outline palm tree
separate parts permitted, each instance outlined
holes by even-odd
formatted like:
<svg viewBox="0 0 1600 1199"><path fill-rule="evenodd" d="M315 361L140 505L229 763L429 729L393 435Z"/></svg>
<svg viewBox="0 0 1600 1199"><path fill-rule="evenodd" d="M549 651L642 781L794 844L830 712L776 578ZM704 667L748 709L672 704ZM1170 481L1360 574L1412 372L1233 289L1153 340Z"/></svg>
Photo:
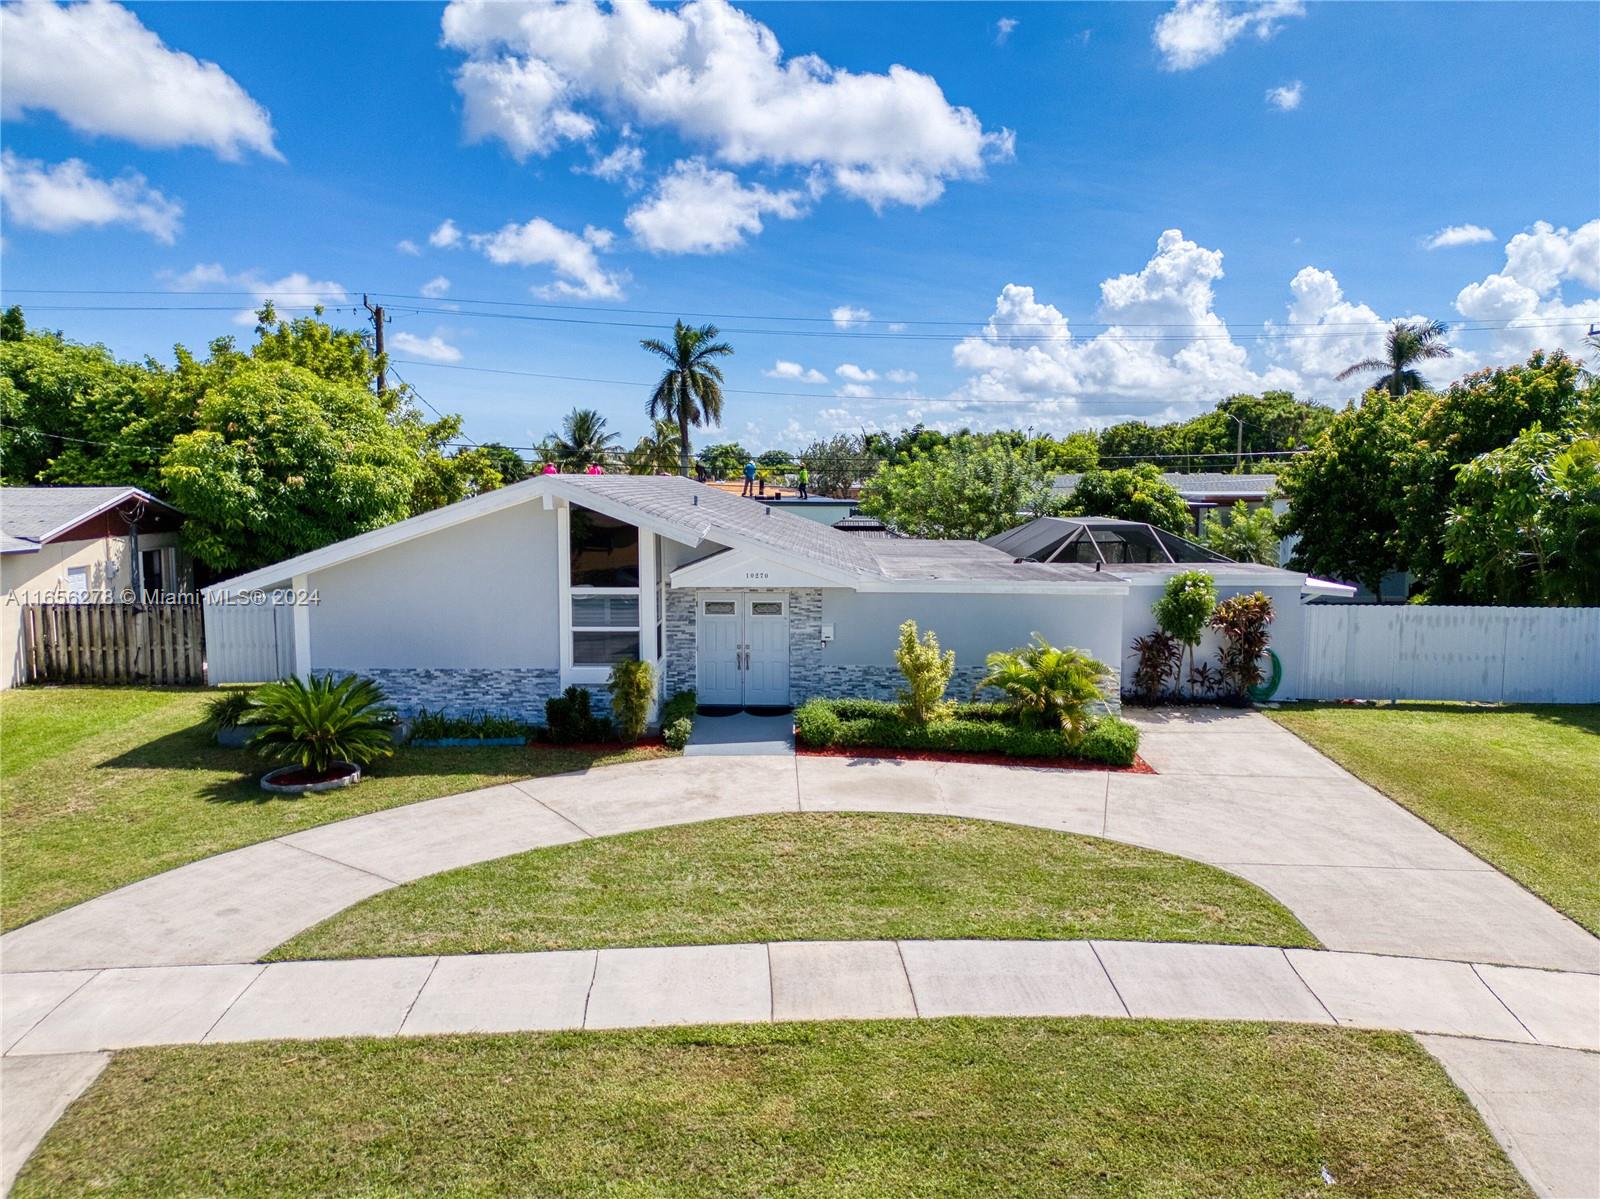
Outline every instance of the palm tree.
<svg viewBox="0 0 1600 1199"><path fill-rule="evenodd" d="M723 373L711 359L732 354L732 346L717 340L719 330L712 324L691 328L678 319L675 323L671 345L655 337L641 340L641 347L665 359L669 365L648 401L647 412L652 419L668 418L677 424L679 435L679 465L682 476L690 475L690 427L721 423Z"/></svg>
<svg viewBox="0 0 1600 1199"><path fill-rule="evenodd" d="M1397 398L1411 391L1426 388L1427 382L1414 367L1419 362L1452 356L1454 351L1443 342L1448 326L1436 320L1414 321L1400 321L1392 322L1386 336L1384 357L1366 359L1351 365L1336 377L1340 382L1355 375L1376 370L1385 372L1373 385L1372 390L1384 390Z"/></svg>
<svg viewBox="0 0 1600 1199"><path fill-rule="evenodd" d="M656 419L651 432L640 438L634 449L626 456L626 466L629 473L652 475L670 473L679 466L678 427L672 420Z"/></svg>
<svg viewBox="0 0 1600 1199"><path fill-rule="evenodd" d="M561 434L552 434L548 440L557 466L564 471L579 471L591 465L603 465L608 455L614 454L618 434L606 430L607 420L593 409L574 409L564 418Z"/></svg>

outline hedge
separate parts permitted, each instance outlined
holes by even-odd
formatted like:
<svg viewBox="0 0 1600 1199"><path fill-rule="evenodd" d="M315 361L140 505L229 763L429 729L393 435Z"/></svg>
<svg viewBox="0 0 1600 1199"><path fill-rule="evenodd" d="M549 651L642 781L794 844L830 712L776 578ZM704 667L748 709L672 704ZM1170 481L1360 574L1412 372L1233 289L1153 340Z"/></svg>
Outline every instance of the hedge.
<svg viewBox="0 0 1600 1199"><path fill-rule="evenodd" d="M1097 719L1074 748L1060 731L1026 729L1010 721L1002 708L992 704L960 705L953 718L920 726L905 722L895 704L880 701L812 699L795 711L797 741L810 748L846 747L957 752L1040 758L1062 757L1117 766L1133 765L1139 742L1138 730L1127 722L1111 715Z"/></svg>

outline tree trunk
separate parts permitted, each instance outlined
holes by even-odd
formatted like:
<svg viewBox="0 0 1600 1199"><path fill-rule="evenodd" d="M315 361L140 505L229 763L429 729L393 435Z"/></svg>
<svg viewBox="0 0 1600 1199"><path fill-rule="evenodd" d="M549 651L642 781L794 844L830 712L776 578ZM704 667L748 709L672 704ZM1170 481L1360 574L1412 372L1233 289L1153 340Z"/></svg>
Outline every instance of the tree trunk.
<svg viewBox="0 0 1600 1199"><path fill-rule="evenodd" d="M686 478L690 477L690 445L689 426L686 418L680 417L679 425L680 439L680 467L682 476Z"/></svg>

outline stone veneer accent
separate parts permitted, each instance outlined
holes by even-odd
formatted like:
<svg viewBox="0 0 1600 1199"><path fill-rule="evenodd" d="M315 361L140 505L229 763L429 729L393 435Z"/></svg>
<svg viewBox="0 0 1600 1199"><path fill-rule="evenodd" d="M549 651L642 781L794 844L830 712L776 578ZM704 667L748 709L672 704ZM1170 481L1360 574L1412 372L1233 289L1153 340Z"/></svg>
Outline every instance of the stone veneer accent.
<svg viewBox="0 0 1600 1199"><path fill-rule="evenodd" d="M696 592L692 590L668 588L665 598L663 655L661 665L664 682L664 697L669 698L678 692L694 688L696 684Z"/></svg>
<svg viewBox="0 0 1600 1199"><path fill-rule="evenodd" d="M904 677L896 665L824 664L815 667L815 673L809 682L804 698L855 698L896 701L905 684ZM972 689L985 673L984 667L957 665L946 693L948 697L963 703L973 698Z"/></svg>
<svg viewBox="0 0 1600 1199"><path fill-rule="evenodd" d="M442 708L447 716L467 716L484 712L542 725L545 718L544 701L562 692L558 668L465 669L375 668L348 670L340 668L317 672L341 676L351 672L371 679L383 689L390 703L403 715L413 715L423 708L433 712ZM596 713L609 713L609 695L603 687L590 687Z"/></svg>

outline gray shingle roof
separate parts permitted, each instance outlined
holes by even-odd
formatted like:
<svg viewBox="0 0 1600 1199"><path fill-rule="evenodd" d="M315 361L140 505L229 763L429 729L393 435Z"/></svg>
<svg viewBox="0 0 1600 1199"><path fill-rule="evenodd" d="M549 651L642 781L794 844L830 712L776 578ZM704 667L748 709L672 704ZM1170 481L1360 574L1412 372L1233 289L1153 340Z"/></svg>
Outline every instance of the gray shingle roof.
<svg viewBox="0 0 1600 1199"><path fill-rule="evenodd" d="M96 514L130 496L152 503L160 503L137 488L125 487L10 487L0 488L0 553L37 551L41 538Z"/></svg>
<svg viewBox="0 0 1600 1199"><path fill-rule="evenodd" d="M924 540L906 539L872 539L870 546L885 577L898 580L986 580L1028 582L1107 581L1107 576L1089 567L1072 564L1047 564L1015 561L1012 555L980 542L961 540Z"/></svg>
<svg viewBox="0 0 1600 1199"><path fill-rule="evenodd" d="M1276 476L1269 474L1233 474L1210 472L1168 472L1161 475L1164 480L1186 498L1200 498L1214 496L1236 496L1242 498L1262 498L1276 488ZM1058 475L1053 485L1053 491L1069 493L1074 490L1083 477L1082 473Z"/></svg>

